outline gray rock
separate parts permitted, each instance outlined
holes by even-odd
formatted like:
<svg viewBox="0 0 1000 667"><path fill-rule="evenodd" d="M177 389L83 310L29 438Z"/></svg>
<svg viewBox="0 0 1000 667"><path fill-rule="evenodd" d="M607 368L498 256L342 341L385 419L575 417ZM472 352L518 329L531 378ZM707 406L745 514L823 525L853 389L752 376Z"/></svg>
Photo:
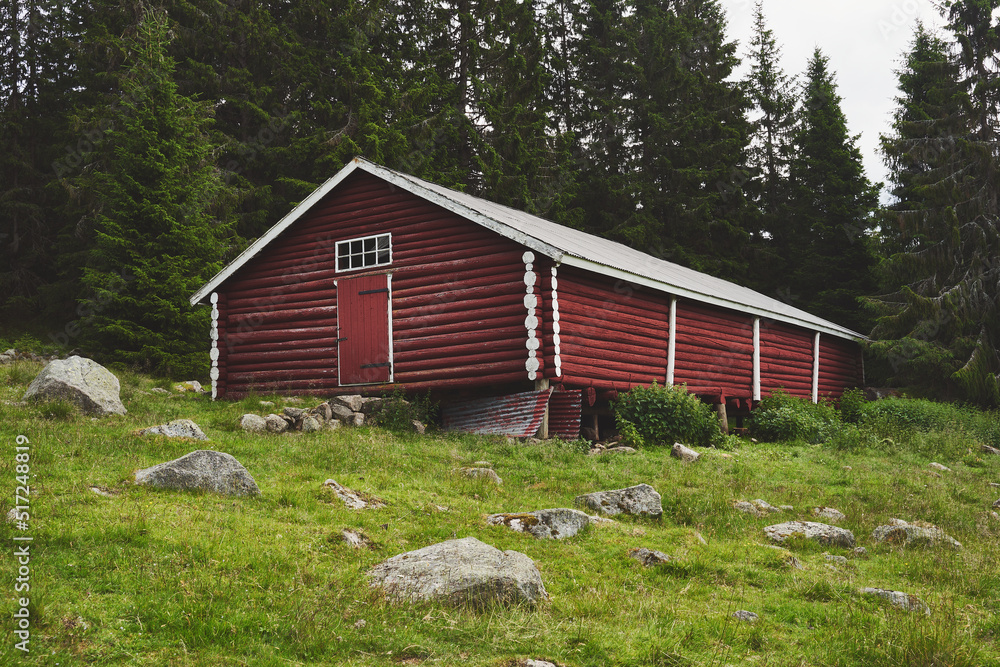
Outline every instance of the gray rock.
<svg viewBox="0 0 1000 667"><path fill-rule="evenodd" d="M345 529L341 531L341 536L346 543L356 549L372 547L372 542L365 534L360 531L351 529Z"/></svg>
<svg viewBox="0 0 1000 667"><path fill-rule="evenodd" d="M628 555L642 564L647 567L668 562L672 559L670 556L660 551L642 547L629 549Z"/></svg>
<svg viewBox="0 0 1000 667"><path fill-rule="evenodd" d="M538 539L564 539L575 535L584 528L590 525L591 517L585 513L578 510L565 508L539 510L526 513L491 514L487 519L488 525L505 525L516 531L529 533Z"/></svg>
<svg viewBox="0 0 1000 667"><path fill-rule="evenodd" d="M737 501L734 505L734 509L735 509L741 512L751 514L757 517L765 516L766 513L750 502L746 501Z"/></svg>
<svg viewBox="0 0 1000 667"><path fill-rule="evenodd" d="M61 399L71 401L77 405L87 414L101 416L114 414L124 415L127 411L120 399L120 384L117 378L105 368L92 360L72 355L69 359L52 361L33 379L21 401L32 399L42 400Z"/></svg>
<svg viewBox="0 0 1000 667"><path fill-rule="evenodd" d="M994 502L992 506L995 508L1000 508L1000 499L998 499L998 500Z"/></svg>
<svg viewBox="0 0 1000 667"><path fill-rule="evenodd" d="M422 435L426 433L426 427L423 423L418 420L412 420L411 422L412 432Z"/></svg>
<svg viewBox="0 0 1000 667"><path fill-rule="evenodd" d="M860 589L860 594L878 597L886 600L896 607L911 612L921 612L927 615L931 613L929 606L918 597L902 592L885 589L868 587Z"/></svg>
<svg viewBox="0 0 1000 667"><path fill-rule="evenodd" d="M620 514L627 514L652 518L660 518L662 514L662 504L660 494L651 486L646 483L623 489L596 492L575 497L574 504L586 507L606 515L613 516Z"/></svg>
<svg viewBox="0 0 1000 667"><path fill-rule="evenodd" d="M606 449L601 452L603 454L636 454L637 450L631 447L625 446L617 446Z"/></svg>
<svg viewBox="0 0 1000 667"><path fill-rule="evenodd" d="M161 489L190 490L202 491L234 496L260 495L260 491L254 479L242 464L229 454L208 450L197 450L177 459L135 472L135 483Z"/></svg>
<svg viewBox="0 0 1000 667"><path fill-rule="evenodd" d="M309 433L321 430L323 426L320 420L316 417L312 415L306 415L302 420L302 424L301 428L303 432Z"/></svg>
<svg viewBox="0 0 1000 667"><path fill-rule="evenodd" d="M865 547L857 547L852 551L854 558L860 558L864 559L868 558L868 553Z"/></svg>
<svg viewBox="0 0 1000 667"><path fill-rule="evenodd" d="M771 539L782 544L790 537L794 535L802 535L807 539L816 541L821 544L851 548L855 547L855 537L851 531L834 526L813 522L793 521L765 527L765 534Z"/></svg>
<svg viewBox="0 0 1000 667"><path fill-rule="evenodd" d="M169 391L163 388L159 387L154 387L150 389L150 393L165 395L169 395L170 393Z"/></svg>
<svg viewBox="0 0 1000 667"><path fill-rule="evenodd" d="M833 507L819 507L813 508L813 515L821 519L835 523L847 519L846 515Z"/></svg>
<svg viewBox="0 0 1000 667"><path fill-rule="evenodd" d="M180 419L171 421L166 424L159 425L143 429L138 432L142 435L158 435L171 438L185 438L197 440L207 440L208 438L196 423L188 419Z"/></svg>
<svg viewBox="0 0 1000 667"><path fill-rule="evenodd" d="M493 469L487 468L464 467L457 470L462 475L469 478L478 478L485 479L497 485L502 485L502 480Z"/></svg>
<svg viewBox="0 0 1000 667"><path fill-rule="evenodd" d="M878 543L886 542L892 544L904 546L926 546L933 547L944 545L960 550L963 545L936 526L920 522L909 523L898 519L892 519L889 525L880 526L875 529L872 534L873 539Z"/></svg>
<svg viewBox="0 0 1000 667"><path fill-rule="evenodd" d="M775 507L771 505L765 501L761 499L756 499L750 502L758 508L758 509L767 513L781 513L783 509Z"/></svg>
<svg viewBox="0 0 1000 667"><path fill-rule="evenodd" d="M738 620L751 623L755 623L759 619L759 615L753 612L745 610L738 610L731 615Z"/></svg>
<svg viewBox="0 0 1000 667"><path fill-rule="evenodd" d="M267 430L268 426L268 422L262 417L258 415L249 413L243 415L240 419L240 429L246 432L262 432Z"/></svg>
<svg viewBox="0 0 1000 667"><path fill-rule="evenodd" d="M848 560L846 557L838 555L832 555L828 553L824 553L824 558L828 561L834 562L838 564L844 565L848 564Z"/></svg>
<svg viewBox="0 0 1000 667"><path fill-rule="evenodd" d="M312 409L310 413L319 419L325 422L330 421L333 417L332 409L329 403L324 402Z"/></svg>
<svg viewBox="0 0 1000 667"><path fill-rule="evenodd" d="M283 415L289 418L294 422L300 421L307 412L305 409L293 407L285 407L283 410Z"/></svg>
<svg viewBox="0 0 1000 667"><path fill-rule="evenodd" d="M514 551L503 552L472 537L466 537L429 546L418 550L397 555L374 567L370 573L371 586L381 589L391 597L406 600L437 600L460 606L485 607L495 603L506 605L522 604L533 605L547 596L538 568L528 556Z"/></svg>
<svg viewBox="0 0 1000 667"><path fill-rule="evenodd" d="M7 513L5 517L6 522L12 524L18 521L21 514L16 508L11 508Z"/></svg>
<svg viewBox="0 0 1000 667"><path fill-rule="evenodd" d="M678 458L685 462L690 463L697 461L701 455L692 449L680 443L675 443L671 451L671 455L676 458Z"/></svg>
<svg viewBox="0 0 1000 667"><path fill-rule="evenodd" d="M981 449L982 453L989 455L1000 455L1000 449L988 445L982 444Z"/></svg>
<svg viewBox="0 0 1000 667"><path fill-rule="evenodd" d="M202 385L196 379L191 381L185 381L177 383L173 385L174 390L182 393L186 392L201 393L203 390Z"/></svg>
<svg viewBox="0 0 1000 667"><path fill-rule="evenodd" d="M328 479L324 482L323 487L333 492L349 509L378 509L386 506L385 501L375 496L356 491L348 488L331 479Z"/></svg>
<svg viewBox="0 0 1000 667"><path fill-rule="evenodd" d="M951 471L951 469L941 464L936 462L929 463L930 468L941 471Z"/></svg>
<svg viewBox="0 0 1000 667"><path fill-rule="evenodd" d="M340 403L332 403L330 405L332 417L346 422L352 419L356 411L351 409Z"/></svg>
<svg viewBox="0 0 1000 667"><path fill-rule="evenodd" d="M339 405L348 409L351 413L360 411L363 404L363 397L359 395L348 395L344 396L338 396L329 400L330 407L335 409L335 406Z"/></svg>
<svg viewBox="0 0 1000 667"><path fill-rule="evenodd" d="M275 433L282 433L288 430L288 422L281 416L273 413L265 416L266 428L268 432Z"/></svg>
<svg viewBox="0 0 1000 667"><path fill-rule="evenodd" d="M97 495L107 498L115 498L118 494L109 491L101 487L92 486L88 489Z"/></svg>
<svg viewBox="0 0 1000 667"><path fill-rule="evenodd" d="M517 667L559 667L554 663L544 660L526 659L519 663Z"/></svg>

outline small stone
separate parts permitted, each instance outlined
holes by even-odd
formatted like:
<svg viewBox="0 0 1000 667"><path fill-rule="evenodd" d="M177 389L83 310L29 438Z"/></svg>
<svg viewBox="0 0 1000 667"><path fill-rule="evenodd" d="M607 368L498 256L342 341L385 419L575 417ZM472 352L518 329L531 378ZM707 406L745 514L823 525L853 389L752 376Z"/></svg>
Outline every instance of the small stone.
<svg viewBox="0 0 1000 667"><path fill-rule="evenodd" d="M988 445L982 444L981 449L982 453L989 455L1000 455L1000 449Z"/></svg>
<svg viewBox="0 0 1000 667"><path fill-rule="evenodd" d="M845 520L847 517L837 509L829 507L817 507L813 509L813 515L818 518L833 522L834 523Z"/></svg>
<svg viewBox="0 0 1000 667"><path fill-rule="evenodd" d="M268 423L264 418L252 413L248 413L243 415L240 419L240 428L246 432L262 432L267 430Z"/></svg>
<svg viewBox="0 0 1000 667"><path fill-rule="evenodd" d="M916 596L908 594L904 592L878 588L862 588L860 591L861 594L873 596L887 600L894 606L903 610L913 612L922 612L929 616L931 612L929 606Z"/></svg>
<svg viewBox="0 0 1000 667"><path fill-rule="evenodd" d="M696 538L701 545L708 545L708 542L699 531L695 531L694 534Z"/></svg>
<svg viewBox="0 0 1000 667"><path fill-rule="evenodd" d="M16 508L11 508L7 513L5 518L7 523L16 523L21 515Z"/></svg>
<svg viewBox="0 0 1000 667"><path fill-rule="evenodd" d="M868 553L866 547L857 547L851 552L855 558L859 558L864 559L868 558Z"/></svg>
<svg viewBox="0 0 1000 667"><path fill-rule="evenodd" d="M346 487L332 479L328 479L324 482L323 487L331 491L350 509L378 509L386 506L385 501L369 494L362 493Z"/></svg>
<svg viewBox="0 0 1000 667"><path fill-rule="evenodd" d="M606 515L628 514L657 519L663 516L661 495L651 486L647 484L640 484L629 488L584 494L575 498L574 503L579 506L584 506Z"/></svg>
<svg viewBox="0 0 1000 667"><path fill-rule="evenodd" d="M802 535L807 539L813 540L823 544L851 548L855 547L855 538L851 531L841 528L820 523L797 521L793 521L765 527L765 534L771 539L781 544L794 535Z"/></svg>
<svg viewBox="0 0 1000 667"><path fill-rule="evenodd" d="M1000 499L999 499L995 501L992 506L995 508L1000 508Z"/></svg>
<svg viewBox="0 0 1000 667"><path fill-rule="evenodd" d="M351 412L360 412L364 401L361 395L346 395L332 398L328 403L335 409L335 406L339 405L345 408Z"/></svg>
<svg viewBox="0 0 1000 667"><path fill-rule="evenodd" d="M309 433L316 432L322 429L323 425L319 419L312 415L306 415L302 421L302 432Z"/></svg>
<svg viewBox="0 0 1000 667"><path fill-rule="evenodd" d="M789 512L794 511L794 506L788 505L782 505L778 507L783 511L787 511Z"/></svg>
<svg viewBox="0 0 1000 667"><path fill-rule="evenodd" d="M618 446L605 449L600 453L605 454L636 454L637 450L631 447L625 446Z"/></svg>
<svg viewBox="0 0 1000 667"><path fill-rule="evenodd" d="M692 449L680 443L675 443L671 451L671 455L676 458L678 458L687 463L692 463L697 461L701 455Z"/></svg>
<svg viewBox="0 0 1000 667"><path fill-rule="evenodd" d="M640 562L644 566L649 567L668 562L672 560L670 556L660 551L643 548L632 548L628 550L628 556Z"/></svg>
<svg viewBox="0 0 1000 667"><path fill-rule="evenodd" d="M359 412L353 414L346 422L349 426L359 427L364 425L366 420L366 414Z"/></svg>
<svg viewBox="0 0 1000 667"><path fill-rule="evenodd" d="M372 546L371 540L363 533L359 531L351 529L345 529L341 531L341 535L345 543L356 549L364 548L368 548Z"/></svg>
<svg viewBox="0 0 1000 667"><path fill-rule="evenodd" d="M275 403L271 401L262 400L258 403L262 406L268 407L276 405L275 404Z"/></svg>
<svg viewBox="0 0 1000 667"><path fill-rule="evenodd" d="M195 380L176 383L172 386L176 392L187 393L185 392L199 393L203 391L201 383Z"/></svg>
<svg viewBox="0 0 1000 667"><path fill-rule="evenodd" d="M755 623L759 618L758 614L745 610L738 610L731 615L738 620L751 623Z"/></svg>
<svg viewBox="0 0 1000 667"><path fill-rule="evenodd" d="M275 433L283 433L288 430L288 423L282 416L271 413L265 416L266 428L268 432Z"/></svg>
<svg viewBox="0 0 1000 667"><path fill-rule="evenodd" d="M354 624L354 628L359 630L365 628L367 624L366 620L364 619L358 619Z"/></svg>
<svg viewBox="0 0 1000 667"><path fill-rule="evenodd" d="M422 435L426 433L426 427L423 423L418 420L412 420L411 423L412 430L414 433Z"/></svg>
<svg viewBox="0 0 1000 667"><path fill-rule="evenodd" d="M832 555L828 553L823 553L825 559L839 564L845 565L848 563L848 559L846 557L838 555Z"/></svg>
<svg viewBox="0 0 1000 667"><path fill-rule="evenodd" d="M773 506L761 499L756 499L750 502L760 510L767 513L781 513L782 509Z"/></svg>
<svg viewBox="0 0 1000 667"><path fill-rule="evenodd" d="M329 404L324 402L311 410L310 413L322 421L326 422L332 419L333 415L331 407Z"/></svg>
<svg viewBox="0 0 1000 667"><path fill-rule="evenodd" d="M291 407L285 407L283 410L283 415L289 417L294 422L299 420L303 418L307 411L301 408Z"/></svg>
<svg viewBox="0 0 1000 667"><path fill-rule="evenodd" d="M1000 488L1000 483L990 482L989 481L988 485L993 488Z"/></svg>
<svg viewBox="0 0 1000 667"><path fill-rule="evenodd" d="M139 430L139 435L159 435L171 438L185 438L197 440L207 440L208 438L196 423L188 419L178 419L165 424Z"/></svg>
<svg viewBox="0 0 1000 667"><path fill-rule="evenodd" d="M929 463L930 468L940 471L944 472L945 471L951 471L951 469L941 464L936 462Z"/></svg>
<svg viewBox="0 0 1000 667"><path fill-rule="evenodd" d="M348 421L352 418L356 411L338 402L339 403L331 403L330 406L332 418Z"/></svg>
<svg viewBox="0 0 1000 667"><path fill-rule="evenodd" d="M518 664L518 667L559 667L554 663L544 660L526 659L524 661Z"/></svg>
<svg viewBox="0 0 1000 667"><path fill-rule="evenodd" d="M118 494L110 492L105 489L100 487L93 486L88 489L98 495L107 498L114 498Z"/></svg>
<svg viewBox="0 0 1000 667"><path fill-rule="evenodd" d="M588 515L578 510L566 508L556 508L523 513L494 514L487 518L487 525L505 525L514 530L531 534L538 539L563 539L574 536L581 530L590 525L591 521Z"/></svg>
<svg viewBox="0 0 1000 667"><path fill-rule="evenodd" d="M154 394L162 394L169 395L170 393L169 391L163 388L159 387L154 387L150 389L150 392Z"/></svg>
<svg viewBox="0 0 1000 667"><path fill-rule="evenodd" d="M959 542L936 526L921 522L909 523L899 519L892 519L889 525L880 526L875 529L872 534L873 539L879 543L885 542L906 547L911 546L937 546L943 544L959 550L963 547Z"/></svg>
<svg viewBox="0 0 1000 667"><path fill-rule="evenodd" d="M850 466L844 466L841 468L845 471L851 471L854 469Z"/></svg>
<svg viewBox="0 0 1000 667"><path fill-rule="evenodd" d="M751 514L757 517L761 517L765 515L765 512L757 508L754 504L747 501L739 501L734 504L734 509L735 509L741 512Z"/></svg>
<svg viewBox="0 0 1000 667"><path fill-rule="evenodd" d="M502 485L502 480L495 471L489 468L483 468L467 467L458 469L458 472L464 476L470 478L478 478L485 479L497 485Z"/></svg>
<svg viewBox="0 0 1000 667"><path fill-rule="evenodd" d="M340 420L335 419L331 419L325 423L325 428L329 430L336 430L340 428L342 424Z"/></svg>

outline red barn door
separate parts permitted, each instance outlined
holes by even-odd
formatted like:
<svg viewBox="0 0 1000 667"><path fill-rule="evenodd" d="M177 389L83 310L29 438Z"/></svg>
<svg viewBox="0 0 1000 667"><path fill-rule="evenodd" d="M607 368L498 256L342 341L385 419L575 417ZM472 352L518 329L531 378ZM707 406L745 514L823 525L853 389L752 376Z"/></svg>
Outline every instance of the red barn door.
<svg viewBox="0 0 1000 667"><path fill-rule="evenodd" d="M338 337L338 361L339 383L345 385L384 383L391 381L392 371L390 322L389 317L390 308L389 275L376 275L344 279L337 281Z"/></svg>

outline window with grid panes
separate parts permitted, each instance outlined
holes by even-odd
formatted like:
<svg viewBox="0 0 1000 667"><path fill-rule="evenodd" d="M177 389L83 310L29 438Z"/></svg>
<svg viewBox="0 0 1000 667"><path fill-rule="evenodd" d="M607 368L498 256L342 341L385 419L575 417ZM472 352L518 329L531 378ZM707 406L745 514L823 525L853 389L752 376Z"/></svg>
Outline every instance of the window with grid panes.
<svg viewBox="0 0 1000 667"><path fill-rule="evenodd" d="M336 243L337 271L340 272L382 266L389 265L391 261L391 234L387 233L342 241Z"/></svg>

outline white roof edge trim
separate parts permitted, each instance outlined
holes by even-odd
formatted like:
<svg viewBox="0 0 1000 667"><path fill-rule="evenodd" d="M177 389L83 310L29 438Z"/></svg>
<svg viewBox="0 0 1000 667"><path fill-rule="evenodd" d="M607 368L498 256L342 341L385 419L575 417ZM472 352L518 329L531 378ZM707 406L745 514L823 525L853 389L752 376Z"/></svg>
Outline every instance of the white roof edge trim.
<svg viewBox="0 0 1000 667"><path fill-rule="evenodd" d="M572 266L611 277L617 278L696 301L792 324L811 330L850 340L868 340L865 336L845 328L838 328L827 326L806 320L729 300L722 298L679 287L650 278L611 267L589 260L571 255L565 255L562 260L563 265Z"/></svg>
<svg viewBox="0 0 1000 667"><path fill-rule="evenodd" d="M361 165L363 170L424 199L429 201L466 219L476 223L513 241L558 261L564 253L559 249L467 207L458 202L446 198L392 171L369 162L361 160Z"/></svg>
<svg viewBox="0 0 1000 667"><path fill-rule="evenodd" d="M196 305L210 294L221 284L292 224L315 204L358 168L362 166L362 160L355 158L337 173L317 188L242 252L237 258L232 261L191 297L189 301L192 306Z"/></svg>

